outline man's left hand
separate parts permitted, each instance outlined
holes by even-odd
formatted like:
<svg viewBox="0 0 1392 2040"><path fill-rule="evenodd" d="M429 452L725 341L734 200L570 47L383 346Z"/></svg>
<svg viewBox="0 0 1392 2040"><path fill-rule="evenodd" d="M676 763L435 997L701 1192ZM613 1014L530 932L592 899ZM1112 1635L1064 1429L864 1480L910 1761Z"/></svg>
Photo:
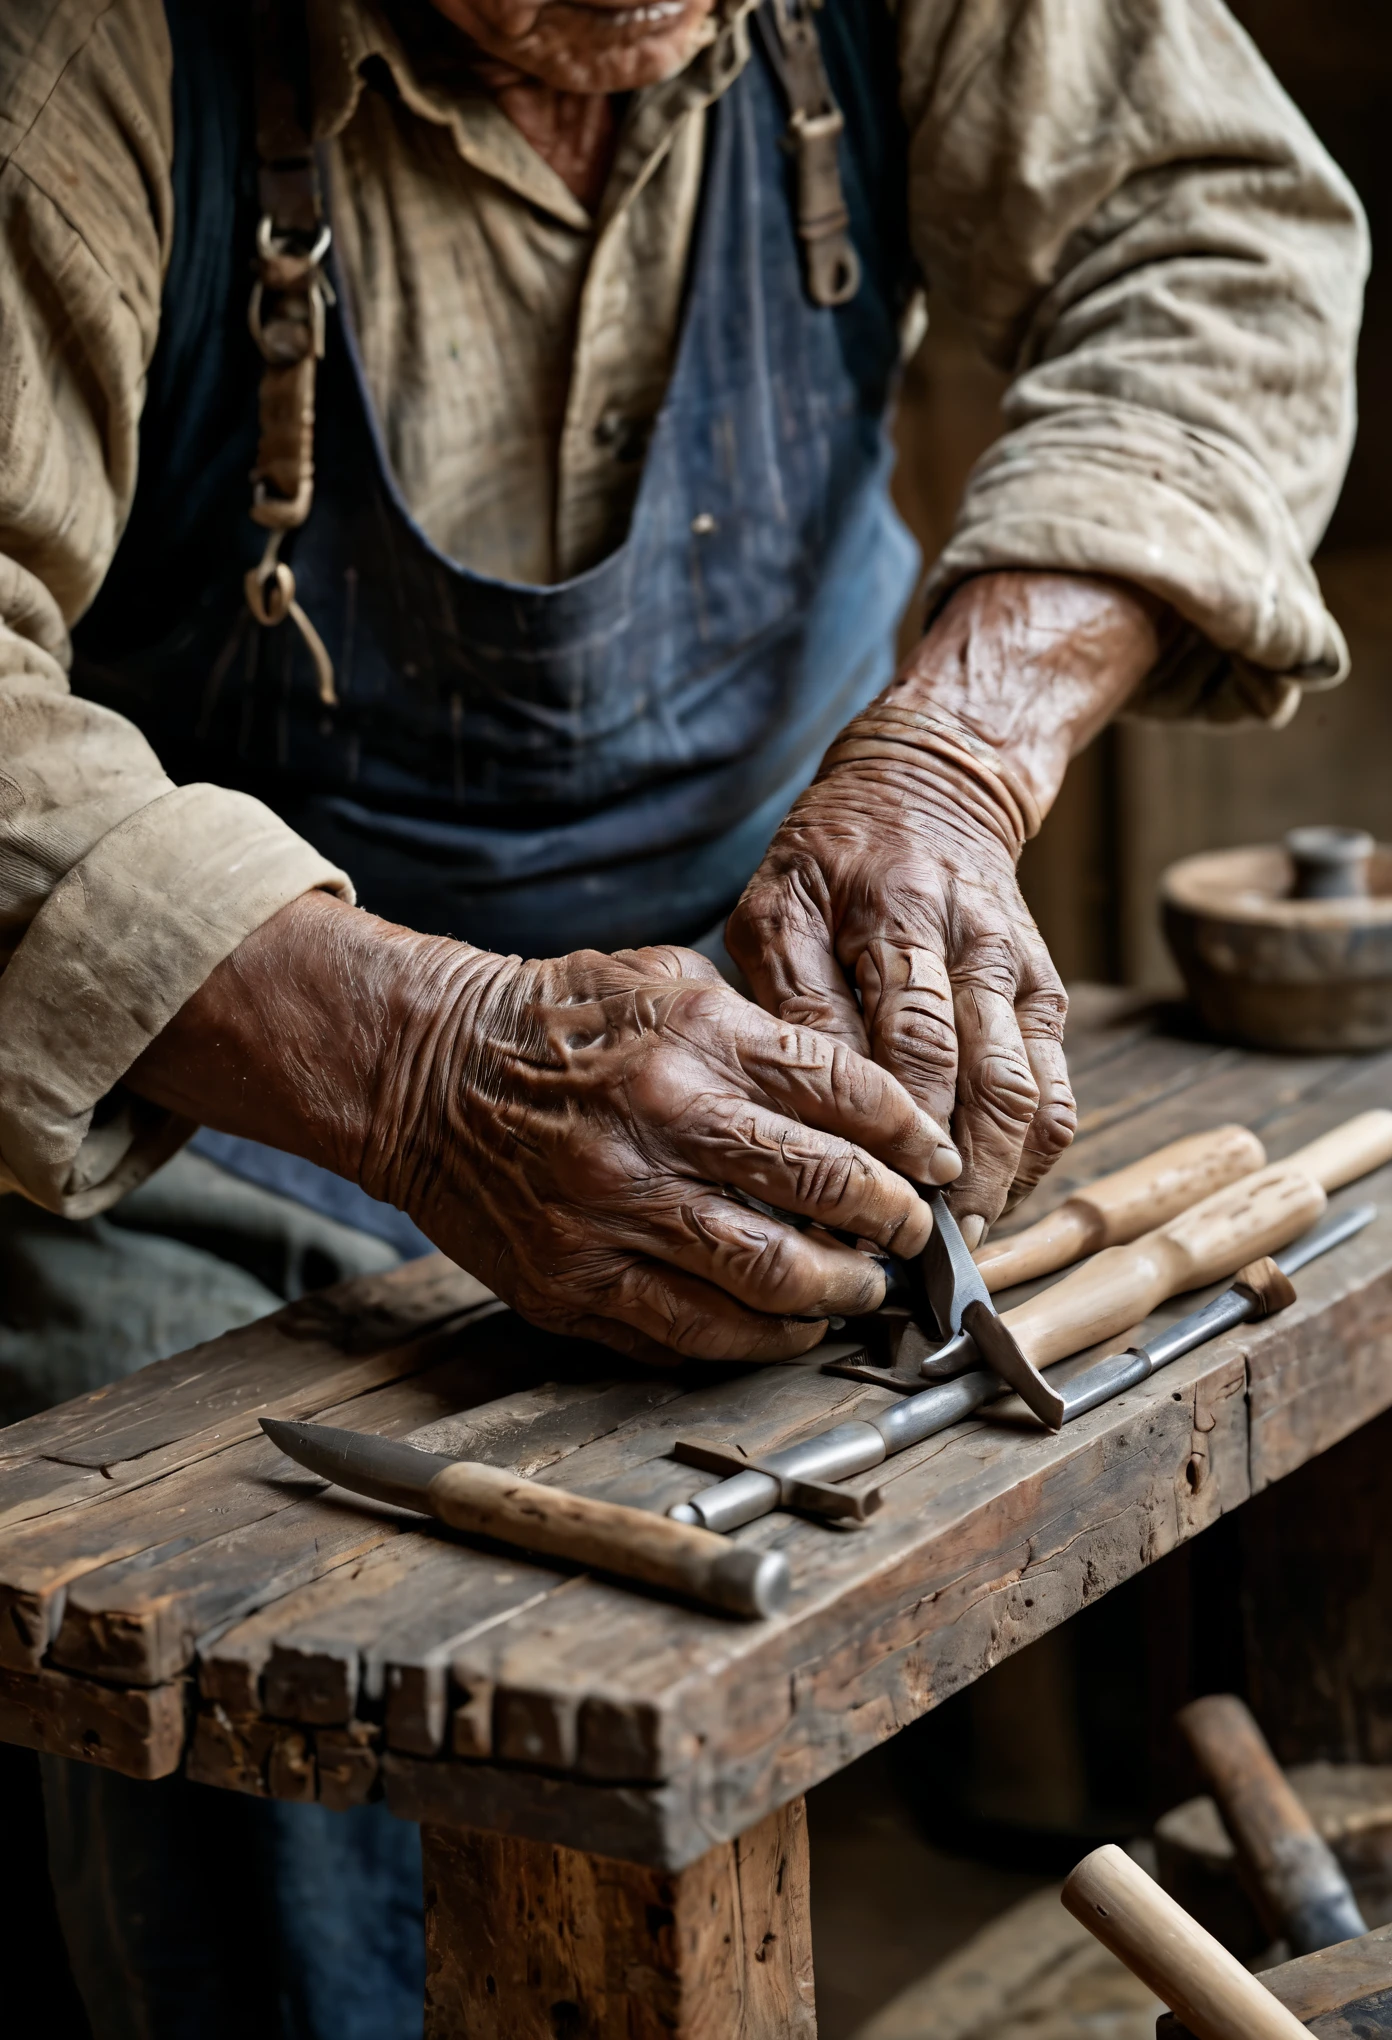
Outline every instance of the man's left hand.
<svg viewBox="0 0 1392 2040"><path fill-rule="evenodd" d="M890 691L848 726L783 824L729 922L726 944L767 1010L834 1037L892 1070L926 1112L951 1129L964 1166L951 1200L970 1245L1046 1172L1073 1137L1075 1112L1063 1050L1065 992L1018 887L1015 866L1023 841L1056 794L1068 760L1134 690L1158 657L1160 605L1136 591L1086 577L1001 573L967 582L956 594Z"/></svg>

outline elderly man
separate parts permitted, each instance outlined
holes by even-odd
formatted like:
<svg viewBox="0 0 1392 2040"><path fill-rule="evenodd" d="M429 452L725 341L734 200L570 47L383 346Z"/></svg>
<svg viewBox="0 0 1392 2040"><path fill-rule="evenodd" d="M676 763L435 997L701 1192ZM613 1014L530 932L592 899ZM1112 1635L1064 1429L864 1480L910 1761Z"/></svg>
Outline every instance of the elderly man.
<svg viewBox="0 0 1392 2040"><path fill-rule="evenodd" d="M0 316L1 1146L2 1376L13 1414L252 1315L304 1285L438 1244L536 1322L649 1359L788 1359L884 1293L878 1249L916 1252L928 1222L915 1185L947 1182L972 1241L1070 1139L1061 987L1018 891L1014 867L1076 751L1118 709L1281 722L1346 660L1306 560L1335 497L1352 428L1351 364L1365 246L1355 200L1218 0L654 0L227 0L10 0L0 46L4 154ZM217 1967L150 1809L53 1765L46 1781L59 1897L99 2032L124 2033L110 1996L118 1972L154 2033L174 1985L161 1919ZM1011 383L1002 438L979 465L925 594L926 634L896 675L891 644L918 567L888 501L885 414L924 281L956 305ZM410 2030L409 1930L367 1962L401 1861L371 1822L304 1831L313 1809L287 1809L267 1848L286 1918L335 1901L344 1960L292 1963L295 2032ZM196 1818L171 1787L162 1835ZM345 1975L372 2016L356 2026L340 2002ZM821 1223L800 1231L745 1198Z"/></svg>

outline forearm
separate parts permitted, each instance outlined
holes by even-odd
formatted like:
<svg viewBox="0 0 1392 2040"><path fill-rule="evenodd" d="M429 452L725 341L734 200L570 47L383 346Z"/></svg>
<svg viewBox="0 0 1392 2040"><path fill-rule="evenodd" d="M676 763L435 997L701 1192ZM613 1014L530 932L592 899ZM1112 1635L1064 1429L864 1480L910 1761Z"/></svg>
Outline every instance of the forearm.
<svg viewBox="0 0 1392 2040"><path fill-rule="evenodd" d="M386 1196L395 1143L390 1133L411 1121L422 1102L411 1095L413 1075L450 1059L429 1054L431 1033L465 1024L472 988L500 962L460 943L424 937L359 911L324 893L311 891L278 912L219 965L133 1066L125 1082L140 1095L185 1117L293 1152Z"/></svg>
<svg viewBox="0 0 1392 2040"><path fill-rule="evenodd" d="M1055 801L1069 761L1125 703L1154 667L1172 620L1156 597L1108 578L1056 573L1002 572L974 577L957 589L870 715L881 705L940 718L986 747L1033 802L1041 818Z"/></svg>

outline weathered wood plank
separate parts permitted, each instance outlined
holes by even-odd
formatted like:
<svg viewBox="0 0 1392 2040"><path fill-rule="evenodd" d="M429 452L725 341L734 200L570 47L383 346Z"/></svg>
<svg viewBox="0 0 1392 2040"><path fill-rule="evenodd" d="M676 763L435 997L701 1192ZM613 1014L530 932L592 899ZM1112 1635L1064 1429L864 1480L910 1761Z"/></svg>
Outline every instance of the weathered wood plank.
<svg viewBox="0 0 1392 2040"><path fill-rule="evenodd" d="M301 1301L235 1332L129 1375L99 1390L0 1430L0 1532L40 1515L150 1482L256 1435L260 1415L309 1416L429 1364L420 1344L424 1333L498 1308L479 1282L440 1257L431 1257L382 1275L355 1280Z"/></svg>
<svg viewBox="0 0 1392 2040"><path fill-rule="evenodd" d="M30 1594L28 1640L0 1639L0 1651L26 1651L31 1697L57 1660L164 1692L197 1650L203 1698L188 1764L193 1774L243 1790L350 1805L383 1786L400 1810L678 1868L752 1824L1392 1401L1392 1171L1342 1196L1381 1199L1390 1213L1347 1249L1304 1272L1294 1310L1191 1355L1151 1383L1047 1439L1004 1404L864 1477L887 1491L884 1511L851 1534L776 1515L740 1533L741 1541L787 1551L797 1586L786 1616L746 1626L418 1527L417 1519L303 1485L251 1435L253 1389L245 1350L216 1419L246 1426L210 1447L193 1376L172 1374L193 1449L136 1393L80 1466L16 1457L0 1433L0 1506L10 1478L97 1479L108 1499L65 1508L0 1538L0 1590ZM821 1375L818 1364L645 1374L478 1314L448 1318L383 1380L360 1374L319 1413L660 1510L704 1480L666 1455L678 1435L736 1438L757 1452L890 1400L887 1392ZM1179 1133L1241 1117L1280 1154L1392 1092L1392 1061L1258 1057L1177 1041L1152 1054L1148 1017L1124 1014L1085 1039L1077 1083L1087 1131L1044 1194L1051 1198ZM492 1338L508 1365L463 1392L431 1344L480 1349ZM97 1466L136 1440L142 1456L117 1462L116 1493ZM260 1350L259 1393L277 1385L268 1348ZM163 1474L132 1493L129 1466ZM344 1353L318 1357L320 1387Z"/></svg>
<svg viewBox="0 0 1392 2040"><path fill-rule="evenodd" d="M276 1515L321 1491L321 1484L288 1462L260 1433L180 1468L161 1480L37 1516L0 1538L0 1663L33 1670L52 1646L56 1663L140 1683L160 1684L186 1667L194 1636L168 1581L167 1567L203 1545ZM325 1421L398 1436L441 1414L489 1401L516 1369L492 1322L473 1320L414 1342L409 1375L317 1412Z"/></svg>
<svg viewBox="0 0 1392 2040"><path fill-rule="evenodd" d="M186 1739L186 1684L182 1681L151 1690L131 1690L43 1669L32 1676L0 1670L0 1741L95 1764L136 1778L156 1779L177 1771Z"/></svg>

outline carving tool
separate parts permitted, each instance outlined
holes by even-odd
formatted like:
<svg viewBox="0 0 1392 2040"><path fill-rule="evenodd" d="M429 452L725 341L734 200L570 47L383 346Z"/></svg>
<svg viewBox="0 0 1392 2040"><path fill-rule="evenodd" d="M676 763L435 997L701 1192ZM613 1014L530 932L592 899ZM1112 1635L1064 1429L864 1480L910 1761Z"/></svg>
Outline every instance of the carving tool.
<svg viewBox="0 0 1392 2040"><path fill-rule="evenodd" d="M704 1528L692 1528L654 1513L603 1501L528 1480L503 1469L428 1453L402 1442L307 1423L262 1419L261 1428L279 1449L308 1470L355 1493L435 1517L449 1527L656 1587L723 1612L749 1617L770 1615L785 1603L790 1587L789 1567L783 1554L736 1547Z"/></svg>
<svg viewBox="0 0 1392 2040"><path fill-rule="evenodd" d="M1072 1870L1061 1891L1062 1904L1175 2013L1197 2040L1309 2040L1305 2026L1119 1847L1108 1843L1087 1856Z"/></svg>
<svg viewBox="0 0 1392 2040"><path fill-rule="evenodd" d="M1271 1935L1286 1938L1294 1955L1303 1955L1362 1935L1369 1930L1344 1872L1278 1764L1249 1708L1235 1695L1215 1693L1188 1704L1177 1718L1236 1848L1244 1879Z"/></svg>
<svg viewBox="0 0 1392 2040"><path fill-rule="evenodd" d="M980 1368L918 1393L870 1417L852 1420L763 1457L756 1466L746 1459L737 1472L668 1512L677 1521L727 1532L781 1506L780 1482L806 1479L828 1484L870 1470L892 1455L937 1434L1009 1391L993 1370ZM1351 1239L1377 1216L1377 1206L1366 1205L1329 1217L1253 1273L1254 1283L1241 1280L1214 1300L1139 1346L1103 1359L1078 1374L1062 1388L1064 1423L1145 1380L1150 1374L1212 1338L1283 1305L1277 1277L1288 1278L1312 1260Z"/></svg>
<svg viewBox="0 0 1392 2040"><path fill-rule="evenodd" d="M942 1307L939 1285L960 1276L960 1257L950 1241L930 1241L923 1258L924 1281L944 1338L919 1362L918 1373L927 1380L949 1379L984 1360L1002 1373L1002 1352L1017 1366L1039 1368L1113 1336L1144 1319L1171 1296L1206 1285L1286 1243L1318 1217L1328 1192L1392 1160L1392 1111L1363 1112L1286 1159L1241 1178L1126 1245L1106 1249L1028 1301L1002 1314L989 1331L992 1351L979 1344L981 1317L959 1309L955 1323ZM854 1360L832 1363L827 1370L908 1392L901 1363L892 1371ZM1041 1399L1024 1396L1037 1415L1056 1426L1062 1414L1050 1418ZM936 1218L946 1209L940 1192L928 1193ZM972 1297L982 1294L979 1270Z"/></svg>
<svg viewBox="0 0 1392 2040"><path fill-rule="evenodd" d="M1257 1135L1242 1125L1230 1124L1169 1143L1138 1161L1077 1190L1047 1216L1007 1239L986 1242L974 1255L991 1293L1053 1273L1074 1261L1110 1246L1124 1245L1178 1215L1214 1191L1266 1165L1266 1152Z"/></svg>

